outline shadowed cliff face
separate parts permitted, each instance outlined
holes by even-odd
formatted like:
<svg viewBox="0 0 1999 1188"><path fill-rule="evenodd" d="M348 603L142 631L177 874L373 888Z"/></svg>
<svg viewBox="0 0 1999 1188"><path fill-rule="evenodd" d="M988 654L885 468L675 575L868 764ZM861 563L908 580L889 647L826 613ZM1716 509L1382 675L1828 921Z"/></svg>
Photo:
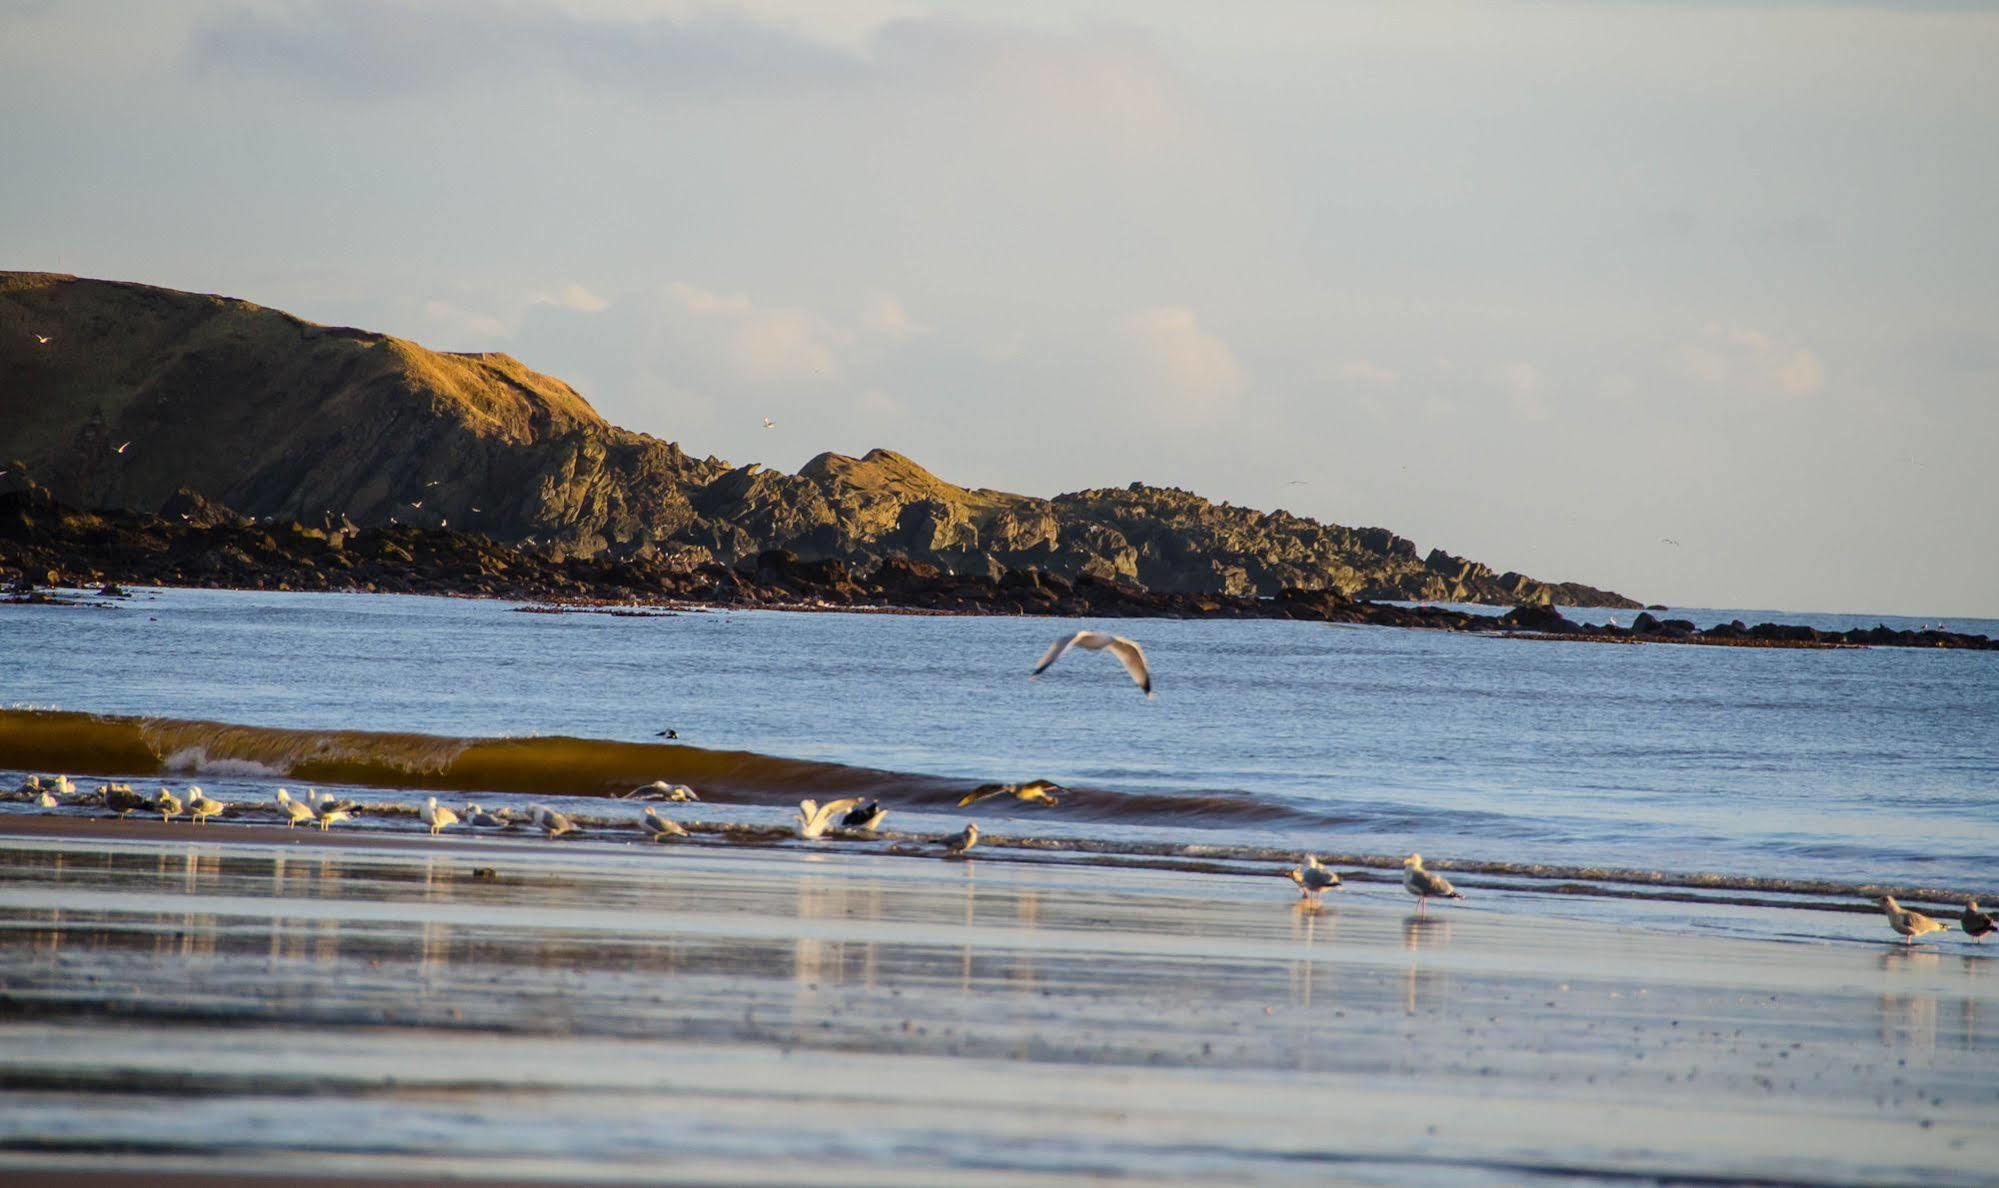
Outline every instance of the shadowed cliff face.
<svg viewBox="0 0 1999 1188"><path fill-rule="evenodd" d="M1371 598L1632 605L1629 599L1578 585L1555 586L1434 551L1427 557L1384 528L1354 529L1209 502L1183 490L1134 486L1039 498L953 486L903 456L878 449L859 459L823 453L794 475L687 456L678 445L608 425L575 390L502 354L446 354L365 330L320 326L246 302L130 284L33 273L0 273L0 469L0 489L29 474L68 504L157 512L182 486L253 516L315 524L449 526L564 554L732 562L772 548L869 567L896 553L981 577L1029 567L1072 577L1085 574L1174 592L1271 595L1288 586Z"/></svg>

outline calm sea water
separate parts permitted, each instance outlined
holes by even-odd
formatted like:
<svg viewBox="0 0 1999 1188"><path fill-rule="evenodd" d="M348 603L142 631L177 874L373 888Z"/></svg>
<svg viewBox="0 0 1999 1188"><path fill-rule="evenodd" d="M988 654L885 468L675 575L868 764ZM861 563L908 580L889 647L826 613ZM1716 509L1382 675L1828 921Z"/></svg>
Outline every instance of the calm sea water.
<svg viewBox="0 0 1999 1188"><path fill-rule="evenodd" d="M721 612L641 618L517 613L510 603L388 596L149 590L115 609L0 607L0 701L8 705L213 719L257 725L414 731L461 736L548 734L645 741L670 725L689 743L980 780L1040 777L1107 790L1242 794L1337 815L1342 825L1305 836L1216 831L1220 838L1374 853L1411 849L1458 858L1982 888L1999 845L1999 656L1904 649L1808 651L1528 642L1392 629L1267 622L1116 621ZM1147 702L1106 655L1074 654L1034 682L1025 673L1051 640L1079 626L1105 627L1140 639L1151 658L1160 696ZM1920 620L1724 612L1672 612L1704 622L1778 617L1830 626L1916 626ZM1999 635L1999 621L1952 620L1952 629Z"/></svg>

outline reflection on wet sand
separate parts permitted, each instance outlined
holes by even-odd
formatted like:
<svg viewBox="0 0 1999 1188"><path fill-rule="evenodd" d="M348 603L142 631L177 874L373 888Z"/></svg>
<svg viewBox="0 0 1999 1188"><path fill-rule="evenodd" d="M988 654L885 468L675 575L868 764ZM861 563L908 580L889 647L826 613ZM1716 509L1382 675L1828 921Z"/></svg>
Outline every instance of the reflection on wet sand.
<svg viewBox="0 0 1999 1188"><path fill-rule="evenodd" d="M546 845L500 859L497 879L471 879L468 862L446 853L217 846L62 850L44 843L9 849L0 872L0 992L45 1014L0 1023L15 1074L0 1073L0 1107L20 1102L8 1074L86 1087L115 1084L147 1108L73 1112L61 1122L89 1150L178 1143L208 1153L231 1143L395 1162L451 1144L593 1169L613 1150L757 1169L777 1151L857 1160L840 1178L867 1181L881 1151L1018 1178L1077 1166L1168 1178L1253 1179L1292 1176L1301 1134L1323 1134L1333 1150L1517 1170L1522 1149L1580 1171L1788 1173L1798 1153L1905 1170L1999 1154L1975 1103L1929 1109L1938 1131L1905 1136L1901 1116L1867 1111L1917 1083L1994 1090L1992 983L1978 961L1842 950L1652 935L1536 919L1424 917L1364 891L1312 912L1230 881L1187 876L1186 894L1163 892L1149 872L1037 870L992 863L912 864L776 852L575 855ZM1705 1128L1700 1144L1639 1125L1664 1103L1681 1110L1722 1107L1759 1124ZM260 1101L312 1094L324 1104L276 1132L258 1124ZM1779 1045L1796 1096L1776 1110L1754 1078ZM196 1085L207 1095L177 1129L153 1126L151 1108ZM0 1161L32 1133L33 1115L0 1108ZM521 1134L523 1112L566 1120ZM1937 1003L1958 1003L1940 1036Z"/></svg>

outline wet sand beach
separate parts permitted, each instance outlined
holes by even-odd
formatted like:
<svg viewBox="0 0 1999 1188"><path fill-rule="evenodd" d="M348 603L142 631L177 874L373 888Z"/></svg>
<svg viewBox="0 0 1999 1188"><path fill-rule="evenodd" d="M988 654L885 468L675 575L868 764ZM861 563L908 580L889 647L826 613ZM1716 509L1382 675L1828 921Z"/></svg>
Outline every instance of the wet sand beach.
<svg viewBox="0 0 1999 1188"><path fill-rule="evenodd" d="M0 820L0 1167L87 1182L133 1181L160 1171L202 1175L854 1183L1409 1181L1674 1178L1834 1183L1987 1183L1999 1161L1999 965L1961 943L1908 952L1847 916L1791 925L1801 939L1742 938L1571 917L1553 897L1513 895L1438 907L1422 920L1401 892L1379 885L1331 894L1322 912L1302 910L1284 880L754 848L553 845L536 839L275 837L266 829L215 826L198 839L86 822Z"/></svg>

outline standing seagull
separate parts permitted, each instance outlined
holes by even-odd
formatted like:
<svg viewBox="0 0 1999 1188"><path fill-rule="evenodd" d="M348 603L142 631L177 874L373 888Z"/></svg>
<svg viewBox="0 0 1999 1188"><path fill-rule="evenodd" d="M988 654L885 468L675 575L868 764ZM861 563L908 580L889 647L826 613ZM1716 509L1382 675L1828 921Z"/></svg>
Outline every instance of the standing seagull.
<svg viewBox="0 0 1999 1188"><path fill-rule="evenodd" d="M968 824L962 832L947 841L947 854L951 856L963 856L978 843L979 833L977 825L973 822Z"/></svg>
<svg viewBox="0 0 1999 1188"><path fill-rule="evenodd" d="M429 826L429 833L434 836L442 829L459 823L459 816L448 807L439 807L436 796L430 796L419 814L424 823Z"/></svg>
<svg viewBox="0 0 1999 1188"><path fill-rule="evenodd" d="M549 838L554 839L579 831L572 821L560 812L535 804L530 809L535 825L543 830Z"/></svg>
<svg viewBox="0 0 1999 1188"><path fill-rule="evenodd" d="M195 824L205 824L209 818L222 814L226 807L223 803L208 797L199 786L189 788L188 811Z"/></svg>
<svg viewBox="0 0 1999 1188"><path fill-rule="evenodd" d="M1980 911L1976 900L1967 900L1965 908L1960 917L1960 923L1965 933L1980 941L1995 930L1995 924L1991 915Z"/></svg>
<svg viewBox="0 0 1999 1188"><path fill-rule="evenodd" d="M877 831L886 817L887 809L880 804L879 800L871 800L866 804L852 810L843 817L840 824L843 829L871 832Z"/></svg>
<svg viewBox="0 0 1999 1188"><path fill-rule="evenodd" d="M167 789L163 787L159 791L155 807L162 814L163 822L169 822L173 817L181 814L183 810L183 805L180 799L176 797Z"/></svg>
<svg viewBox="0 0 1999 1188"><path fill-rule="evenodd" d="M813 799L801 800L796 818L800 838L815 839L821 837L832 824L834 816L845 813L861 803L859 798L844 798L820 805Z"/></svg>
<svg viewBox="0 0 1999 1188"><path fill-rule="evenodd" d="M1934 919L1919 912L1901 908L1893 897L1883 895L1876 901L1887 916L1892 929L1903 937L1905 945L1913 942L1916 938L1935 932L1945 931L1946 926Z"/></svg>
<svg viewBox="0 0 1999 1188"><path fill-rule="evenodd" d="M117 814L121 820L134 811L156 808L154 804L128 786L115 784L106 786L104 790L104 798L106 806Z"/></svg>
<svg viewBox="0 0 1999 1188"><path fill-rule="evenodd" d="M313 822L316 815L309 805L291 798L287 790L281 787L277 790L275 798L279 811L287 820L287 827L292 828L302 822Z"/></svg>
<svg viewBox="0 0 1999 1188"><path fill-rule="evenodd" d="M655 807L648 805L639 821L639 827L655 841L663 841L668 838L688 836L688 831L678 823L668 818L659 816Z"/></svg>
<svg viewBox="0 0 1999 1188"><path fill-rule="evenodd" d="M1306 854L1300 866L1284 873L1301 888L1301 897L1316 903L1325 889L1343 887L1338 875L1324 867L1314 855Z"/></svg>
<svg viewBox="0 0 1999 1188"><path fill-rule="evenodd" d="M982 800L1005 795L1010 795L1023 802L1040 804L1051 807L1059 805L1059 798L1050 793L1066 791L1062 786L1052 781L1038 779L1022 784L992 783L979 786L959 800L958 807L965 807Z"/></svg>
<svg viewBox="0 0 1999 1188"><path fill-rule="evenodd" d="M1109 649L1148 697L1154 696L1147 661L1140 646L1132 640L1102 632L1084 630L1056 642L1036 665L1031 675L1038 676L1051 666L1074 645L1093 651Z"/></svg>
<svg viewBox="0 0 1999 1188"><path fill-rule="evenodd" d="M1419 899L1419 914L1426 914L1427 898L1432 897L1455 899L1463 899L1462 895L1442 876L1424 869L1420 854L1413 853L1404 860L1405 873L1404 888Z"/></svg>

